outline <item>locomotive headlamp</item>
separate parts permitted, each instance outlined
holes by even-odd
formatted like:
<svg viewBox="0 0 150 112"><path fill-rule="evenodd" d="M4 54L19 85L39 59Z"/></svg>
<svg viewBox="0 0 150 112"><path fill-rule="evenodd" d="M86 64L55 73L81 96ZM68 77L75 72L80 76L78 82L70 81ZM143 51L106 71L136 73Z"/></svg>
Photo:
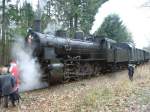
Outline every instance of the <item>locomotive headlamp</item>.
<svg viewBox="0 0 150 112"><path fill-rule="evenodd" d="M28 39L28 43L31 44L32 42L33 37L30 35L29 35Z"/></svg>

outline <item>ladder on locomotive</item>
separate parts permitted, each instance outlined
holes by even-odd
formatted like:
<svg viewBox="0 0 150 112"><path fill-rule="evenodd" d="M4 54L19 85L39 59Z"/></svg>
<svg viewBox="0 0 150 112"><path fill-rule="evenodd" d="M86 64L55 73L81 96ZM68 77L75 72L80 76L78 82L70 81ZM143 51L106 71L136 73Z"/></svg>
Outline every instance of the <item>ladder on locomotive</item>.
<svg viewBox="0 0 150 112"><path fill-rule="evenodd" d="M79 76L76 71L77 67L81 66L80 65L80 57L79 56L73 57L68 56L68 58L69 59L65 60L64 67L64 80L69 80L73 79L77 80L79 77Z"/></svg>

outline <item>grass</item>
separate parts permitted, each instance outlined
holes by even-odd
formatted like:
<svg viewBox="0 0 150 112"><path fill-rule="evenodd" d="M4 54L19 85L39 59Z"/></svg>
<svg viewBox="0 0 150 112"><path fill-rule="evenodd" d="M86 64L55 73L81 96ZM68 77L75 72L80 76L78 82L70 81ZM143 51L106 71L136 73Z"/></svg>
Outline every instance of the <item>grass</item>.
<svg viewBox="0 0 150 112"><path fill-rule="evenodd" d="M110 111L108 110L117 111L116 108L117 110L116 105L117 107L123 105L124 105L125 101L127 100L126 98L131 95L133 91L133 87L126 81L123 82L122 82L120 86L116 84L116 86L115 84L113 88L112 86L101 88L93 89L92 88L89 92L83 99L84 100L80 103L80 107L78 104L78 108L77 111L85 110L96 111L100 110L105 111ZM121 97L124 96L123 98Z"/></svg>
<svg viewBox="0 0 150 112"><path fill-rule="evenodd" d="M141 109L142 105L145 105L150 103L150 74L150 65L144 65L136 68L134 76L134 80L135 81L131 82L126 78L127 76L126 72L120 76L121 75L117 75L115 79L111 80L111 79L103 83L105 84L100 83L101 86L96 87L89 90L88 91L83 98L80 99L80 103L75 106L75 111L82 112L86 111L87 112L100 112L98 111L105 112L122 112Z"/></svg>
<svg viewBox="0 0 150 112"><path fill-rule="evenodd" d="M7 111L5 112L16 112L18 109L18 112L23 111L31 111L43 112L41 111L47 112L51 111L52 112L73 112L71 111L78 112L142 112L146 110L150 105L150 65L142 65L144 66L139 66L135 71L134 77L134 81L132 82L128 79L127 70L123 71L109 74L109 75L102 76L80 81L79 82L66 84L56 87L49 89L39 90L22 93L21 94L23 100L18 108L11 108Z"/></svg>

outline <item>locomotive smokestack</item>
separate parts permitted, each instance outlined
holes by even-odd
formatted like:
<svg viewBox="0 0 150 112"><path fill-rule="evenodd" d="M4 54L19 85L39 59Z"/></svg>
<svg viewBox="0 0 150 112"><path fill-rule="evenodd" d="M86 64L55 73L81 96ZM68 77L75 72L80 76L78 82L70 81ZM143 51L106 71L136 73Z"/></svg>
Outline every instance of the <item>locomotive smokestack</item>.
<svg viewBox="0 0 150 112"><path fill-rule="evenodd" d="M34 22L34 31L40 32L41 28L41 20L37 19L35 19Z"/></svg>

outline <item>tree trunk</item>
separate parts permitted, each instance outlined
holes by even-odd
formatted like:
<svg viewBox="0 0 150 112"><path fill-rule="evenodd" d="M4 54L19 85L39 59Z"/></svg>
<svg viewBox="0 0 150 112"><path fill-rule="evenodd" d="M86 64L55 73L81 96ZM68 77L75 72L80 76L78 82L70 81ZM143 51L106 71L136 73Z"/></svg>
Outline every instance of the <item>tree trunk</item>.
<svg viewBox="0 0 150 112"><path fill-rule="evenodd" d="M16 3L17 16L19 16L19 7L18 7L20 0L17 0ZM16 24L18 25L18 21L19 22L17 18Z"/></svg>
<svg viewBox="0 0 150 112"><path fill-rule="evenodd" d="M47 8L47 14L50 18L51 14L51 1L48 1L47 4L48 5Z"/></svg>
<svg viewBox="0 0 150 112"><path fill-rule="evenodd" d="M73 31L73 18L71 16L69 22L70 26L69 24L70 34L71 37L73 34L72 35Z"/></svg>
<svg viewBox="0 0 150 112"><path fill-rule="evenodd" d="M74 21L74 27L75 31L77 31L78 25L78 17L77 12L74 17L75 18Z"/></svg>
<svg viewBox="0 0 150 112"><path fill-rule="evenodd" d="M3 0L2 4L3 2L2 7L3 5L2 10L2 50L1 63L4 64L5 64L5 28L6 30L5 23L5 18L6 20L5 15L5 0Z"/></svg>

